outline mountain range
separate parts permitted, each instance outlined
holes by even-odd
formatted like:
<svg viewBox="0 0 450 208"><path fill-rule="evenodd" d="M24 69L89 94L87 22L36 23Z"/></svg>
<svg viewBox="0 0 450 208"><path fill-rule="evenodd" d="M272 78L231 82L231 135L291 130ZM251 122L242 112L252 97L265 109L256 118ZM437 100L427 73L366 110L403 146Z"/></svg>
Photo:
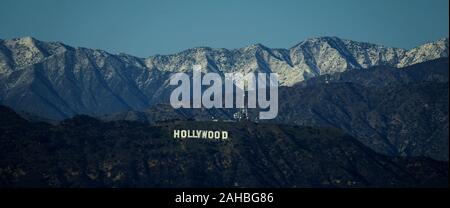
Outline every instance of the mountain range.
<svg viewBox="0 0 450 208"><path fill-rule="evenodd" d="M7 105L18 111L24 111L41 117L59 120L79 114L98 116L131 110L142 110L159 103L167 102L171 88L168 84L169 75L174 72L189 72L194 64L200 64L208 71L221 73L228 72L275 72L279 74L281 86L292 86L319 75L332 74L348 71L357 71L380 65L401 68L426 61L448 56L448 38L428 43L409 50L347 40L334 37L322 37L308 39L288 49L271 49L260 44L256 44L238 49L215 49L204 47L189 49L173 55L157 55L146 58L140 58L124 54L114 55L101 50L73 47L57 42L43 42L30 37L0 41L0 104Z"/></svg>
<svg viewBox="0 0 450 208"><path fill-rule="evenodd" d="M115 55L101 50L73 47L57 42L44 42L28 37L0 41L0 187L240 187L448 187L449 89L448 37L407 50L347 40L334 37L324 37L308 39L288 49L273 49L257 44L238 49L215 49L204 47L189 49L173 55L157 55L146 58L140 58L124 54ZM174 86L167 85L170 75L175 72L190 72L193 64L200 64L209 72L277 72L280 77L278 116L272 120L258 120L258 109L249 109L248 118L237 122L232 115L240 109L173 109L167 101ZM226 141L191 140L174 140L170 134L174 129L200 129L229 130L231 139Z"/></svg>

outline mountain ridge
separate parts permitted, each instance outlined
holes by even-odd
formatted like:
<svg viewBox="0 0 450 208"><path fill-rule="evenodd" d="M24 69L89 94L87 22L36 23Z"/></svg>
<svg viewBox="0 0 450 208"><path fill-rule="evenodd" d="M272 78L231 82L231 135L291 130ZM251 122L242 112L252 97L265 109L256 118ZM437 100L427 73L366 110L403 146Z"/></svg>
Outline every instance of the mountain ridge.
<svg viewBox="0 0 450 208"><path fill-rule="evenodd" d="M243 73L254 72L274 72L279 74L281 86L290 86L319 75L337 73L350 70L362 70L374 65L389 65L396 67L448 56L448 37L413 49L409 52L403 49L388 48L365 43L330 37L309 39L289 49L271 49L259 44L237 49L192 48L173 55L163 55L140 58L129 55L114 55L102 50L97 50L79 47L73 47L57 42L48 43L28 37L0 41L0 99L0 103L13 107L16 111L27 111L41 117L47 117L53 119L63 119L78 114L86 114L96 116L129 110L141 110L167 99L172 87L167 83L172 72L189 72L194 64L200 64L208 71L222 73L234 71Z"/></svg>
<svg viewBox="0 0 450 208"><path fill-rule="evenodd" d="M324 44L325 43L331 46L334 45L334 48L345 47L362 47L352 49L370 48L387 49L385 50L401 51L401 53L408 53L412 54L417 53L425 53L420 49L425 48L430 51L440 48L439 54L434 54L435 57L425 57L425 60L431 60L440 57L448 57L448 37L441 38L434 41L427 42L423 44L410 49L406 49L386 46L367 42L353 41L348 39L344 39L334 36L322 36L309 38L289 48L270 48L260 43L253 44L239 48L232 49L222 48L213 48L205 46L189 48L176 53L164 55L157 54L145 58L139 57L124 53L113 54L101 49L92 49L84 47L75 47L67 45L61 42L47 42L38 40L30 36L11 39L0 39L0 43L8 45L18 44L16 45L28 46L31 52L35 52L35 49L40 49L40 45L48 45L53 47L53 51L49 50L40 51L48 56L63 52L63 50L92 50L101 54L107 54L113 56L130 57L147 62L151 62L152 58L175 56L194 53L200 51L215 51L219 52L224 51L228 52L256 50L273 51L277 52L277 53L290 52L306 45ZM425 61L423 60L416 60L410 61L404 60L394 66L395 67L400 68L417 63ZM367 63L355 63L362 68L365 68L369 66ZM379 65L375 63L371 63L370 66ZM180 68L174 71L182 71ZM152 68L150 63L149 64L148 68ZM343 53L347 53L346 51L340 52ZM163 68L162 68L162 70L168 70Z"/></svg>

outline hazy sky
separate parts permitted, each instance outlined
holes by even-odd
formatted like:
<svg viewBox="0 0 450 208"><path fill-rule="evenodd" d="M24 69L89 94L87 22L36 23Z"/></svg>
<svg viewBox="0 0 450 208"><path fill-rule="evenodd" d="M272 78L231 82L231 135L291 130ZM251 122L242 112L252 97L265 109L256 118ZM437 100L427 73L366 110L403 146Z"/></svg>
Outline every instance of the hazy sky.
<svg viewBox="0 0 450 208"><path fill-rule="evenodd" d="M131 0L116 1L110 0L79 0L75 1L65 0L0 0L0 39L6 39L25 36L32 36L38 39L48 41L60 41L70 45L101 49L114 53L122 52L142 57L157 54L169 54L193 47L204 46L219 48L237 48L258 42L273 48L288 48L305 39L318 36L336 36L349 39L405 48L409 48L444 37L448 37L449 26L449 0L443 0L286 0L149 0L145 1Z"/></svg>

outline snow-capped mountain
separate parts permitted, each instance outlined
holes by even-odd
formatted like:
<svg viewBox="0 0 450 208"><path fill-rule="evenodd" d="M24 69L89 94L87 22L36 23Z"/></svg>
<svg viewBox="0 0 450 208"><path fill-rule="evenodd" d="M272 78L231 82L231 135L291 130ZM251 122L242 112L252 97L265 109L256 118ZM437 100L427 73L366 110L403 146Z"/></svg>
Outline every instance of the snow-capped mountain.
<svg viewBox="0 0 450 208"><path fill-rule="evenodd" d="M173 55L158 55L145 58L139 58L124 54L114 55L101 50L71 47L61 43L40 41L29 37L0 41L0 104L11 106L16 110L30 112L39 116L56 119L61 119L77 114L102 115L121 111L143 109L168 97L171 89L168 85L168 78L171 72L190 71L193 64L200 64L209 71L220 72L251 72L275 72L279 74L281 85L289 86L314 76L342 72L347 70L362 69L377 65L387 65L400 68L425 61L448 56L448 38L425 44L410 50L387 47L341 39L334 37L324 37L308 39L289 49L271 49L260 44L251 45L240 49L214 49L205 47L189 49Z"/></svg>
<svg viewBox="0 0 450 208"><path fill-rule="evenodd" d="M223 49L199 48L190 49L176 54L163 56L155 56L147 58L145 61L147 68L156 68L160 70L173 72L178 71L186 71L190 70L193 64L200 64L211 71L226 72L234 71L245 72L253 71L264 72L275 72L279 74L281 85L289 86L314 76L326 74L331 74L352 69L362 69L377 65L387 65L400 68L414 64L443 57L448 57L449 52L448 45L448 38L425 44L410 50L382 46L373 44L358 42L342 39L335 37L322 37L309 39L300 43L289 49L271 49L259 44L251 45L243 48L231 50Z"/></svg>

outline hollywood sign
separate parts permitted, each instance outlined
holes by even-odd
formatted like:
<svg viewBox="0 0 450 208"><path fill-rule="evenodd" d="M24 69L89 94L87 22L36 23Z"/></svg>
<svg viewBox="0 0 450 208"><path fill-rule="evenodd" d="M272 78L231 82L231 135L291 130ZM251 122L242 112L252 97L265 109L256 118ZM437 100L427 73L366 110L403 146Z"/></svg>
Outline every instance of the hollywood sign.
<svg viewBox="0 0 450 208"><path fill-rule="evenodd" d="M226 140L230 137L227 131L223 131L205 130L173 130L173 138L176 139L209 139L214 140L212 139L219 140Z"/></svg>

